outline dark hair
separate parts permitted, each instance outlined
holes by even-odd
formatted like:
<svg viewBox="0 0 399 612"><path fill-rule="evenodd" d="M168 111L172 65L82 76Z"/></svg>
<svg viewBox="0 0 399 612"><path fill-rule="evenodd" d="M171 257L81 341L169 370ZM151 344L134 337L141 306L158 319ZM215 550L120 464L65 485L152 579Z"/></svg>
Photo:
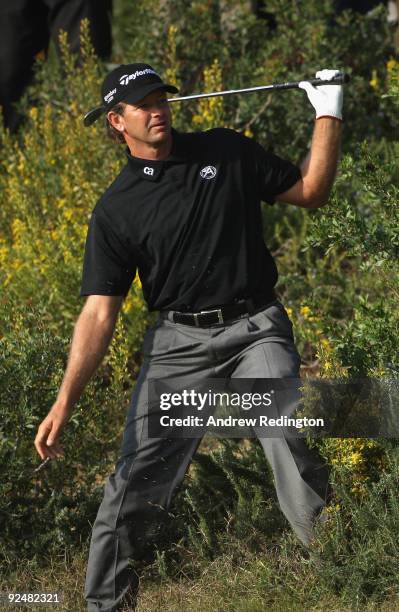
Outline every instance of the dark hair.
<svg viewBox="0 0 399 612"><path fill-rule="evenodd" d="M108 137L115 142L121 144L125 144L125 139L123 133L113 127L109 121L107 117L105 119L106 125L106 129ZM123 116L126 105L124 102L120 102L112 107L109 112L113 112Z"/></svg>

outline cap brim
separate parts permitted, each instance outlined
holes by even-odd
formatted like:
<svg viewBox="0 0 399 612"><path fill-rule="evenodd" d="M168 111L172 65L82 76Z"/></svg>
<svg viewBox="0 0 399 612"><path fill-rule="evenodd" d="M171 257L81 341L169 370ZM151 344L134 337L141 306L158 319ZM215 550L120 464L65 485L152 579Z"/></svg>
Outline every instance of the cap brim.
<svg viewBox="0 0 399 612"><path fill-rule="evenodd" d="M163 90L172 93L179 93L179 91L174 85L156 83L152 83L142 88L139 92L131 93L131 94L118 101L135 104L140 101L150 93L156 90ZM88 127L94 123L100 116L110 110L111 110L111 105L108 109L106 106L102 105L91 110L84 116L83 120L84 126Z"/></svg>
<svg viewBox="0 0 399 612"><path fill-rule="evenodd" d="M102 114L106 112L106 107L104 106L100 106L91 110L87 113L85 115L83 119L84 126L87 127L93 124Z"/></svg>
<svg viewBox="0 0 399 612"><path fill-rule="evenodd" d="M134 104L138 102L148 95L154 91L158 90L162 90L166 91L170 93L178 93L179 91L175 86L167 84L153 83L142 88L137 92L132 92L121 100L123 102Z"/></svg>

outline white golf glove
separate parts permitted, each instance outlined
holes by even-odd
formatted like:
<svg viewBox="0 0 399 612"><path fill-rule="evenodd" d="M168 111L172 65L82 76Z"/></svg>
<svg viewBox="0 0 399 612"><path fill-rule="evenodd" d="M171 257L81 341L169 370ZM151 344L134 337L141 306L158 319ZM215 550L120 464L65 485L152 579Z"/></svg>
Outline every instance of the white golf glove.
<svg viewBox="0 0 399 612"><path fill-rule="evenodd" d="M298 85L298 87L305 90L311 103L315 109L316 113L316 119L320 117L327 116L334 117L342 120L343 89L342 85L325 85L314 87L309 81L301 81ZM324 80L331 80L335 75L339 74L340 70L332 70L327 69L316 72L315 77Z"/></svg>

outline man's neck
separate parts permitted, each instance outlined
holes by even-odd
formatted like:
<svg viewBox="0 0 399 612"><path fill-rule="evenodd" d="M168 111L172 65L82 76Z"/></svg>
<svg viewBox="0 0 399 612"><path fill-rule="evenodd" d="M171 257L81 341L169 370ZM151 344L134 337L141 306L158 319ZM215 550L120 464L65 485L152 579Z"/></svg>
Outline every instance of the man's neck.
<svg viewBox="0 0 399 612"><path fill-rule="evenodd" d="M161 160L166 159L169 155L172 149L172 134L170 134L168 139L164 142L157 145L153 145L135 140L127 143L129 149L132 156L137 157L142 159L155 160Z"/></svg>

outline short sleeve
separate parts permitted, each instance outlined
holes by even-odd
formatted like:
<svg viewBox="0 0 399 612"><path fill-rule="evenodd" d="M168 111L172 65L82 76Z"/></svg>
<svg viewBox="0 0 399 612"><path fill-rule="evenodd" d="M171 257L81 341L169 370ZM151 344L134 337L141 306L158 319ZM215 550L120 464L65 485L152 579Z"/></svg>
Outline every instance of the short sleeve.
<svg viewBox="0 0 399 612"><path fill-rule="evenodd" d="M81 287L80 295L127 295L136 273L136 265L122 241L115 233L105 220L93 211L89 226L86 240Z"/></svg>
<svg viewBox="0 0 399 612"><path fill-rule="evenodd" d="M270 152L268 152L258 143L250 139L252 152L252 157L256 174L257 183L261 200L271 205L275 203L275 196L286 191L301 179L301 172L298 166Z"/></svg>

